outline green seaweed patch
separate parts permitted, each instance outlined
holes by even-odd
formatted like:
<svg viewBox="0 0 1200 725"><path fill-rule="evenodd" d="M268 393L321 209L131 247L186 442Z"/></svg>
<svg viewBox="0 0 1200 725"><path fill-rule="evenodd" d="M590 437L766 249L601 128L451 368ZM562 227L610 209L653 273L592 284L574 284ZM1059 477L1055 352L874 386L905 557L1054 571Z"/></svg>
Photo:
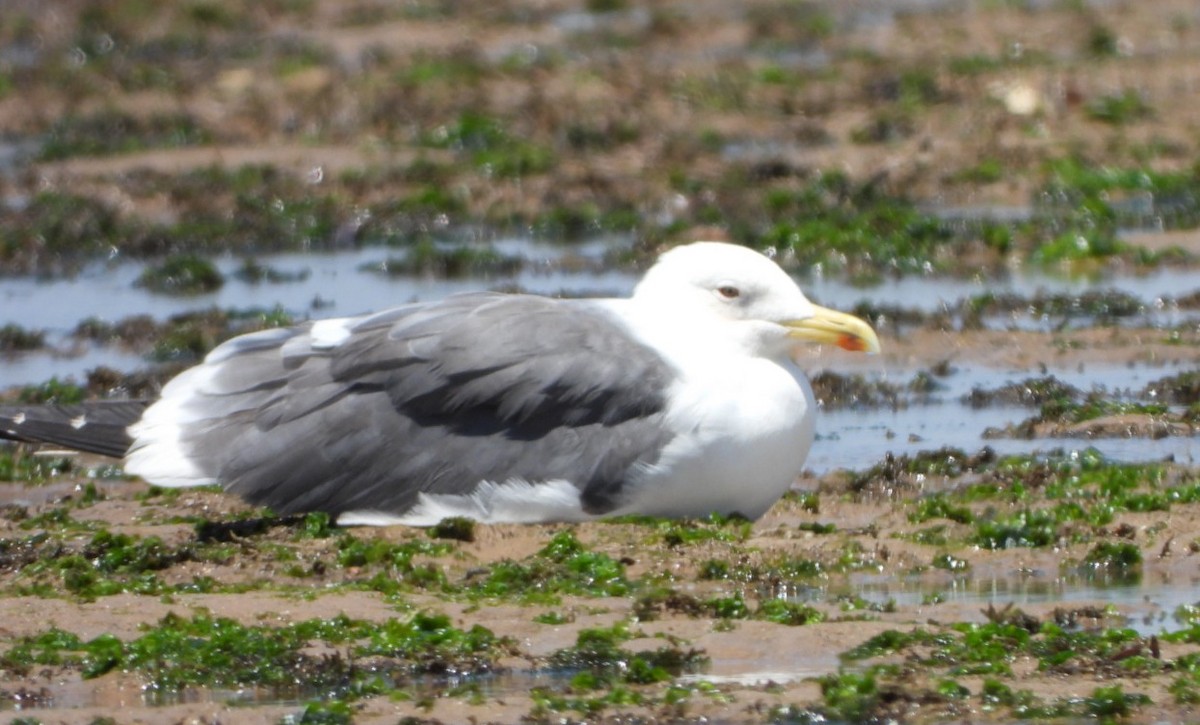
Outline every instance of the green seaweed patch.
<svg viewBox="0 0 1200 725"><path fill-rule="evenodd" d="M269 265L265 265L252 257L246 257L238 268L231 275L240 281L252 284L257 284L265 282L274 284L289 283L307 280L312 272L308 268L295 271L283 271Z"/></svg>
<svg viewBox="0 0 1200 725"><path fill-rule="evenodd" d="M832 534L837 531L837 525L832 523L810 522L800 522L796 527L798 531L802 531L810 533L814 535L820 536Z"/></svg>
<svg viewBox="0 0 1200 725"><path fill-rule="evenodd" d="M824 621L824 613L808 605L777 597L763 598L752 608L740 592L730 596L716 596L703 599L670 588L660 587L642 592L634 602L634 612L640 622L658 619L664 612L674 612L694 618L703 617L721 620L734 620L757 619L792 626L798 626Z"/></svg>
<svg viewBox="0 0 1200 725"><path fill-rule="evenodd" d="M471 276L512 275L522 267L521 258L503 254L493 249L463 244L448 247L426 239L416 243L403 258L390 257L381 262L364 264L361 269L365 271L385 274L391 276L431 276L441 278L459 278Z"/></svg>
<svg viewBox="0 0 1200 725"><path fill-rule="evenodd" d="M1180 656L1171 663L1173 669L1178 675L1171 683L1168 688L1176 703L1193 705L1200 702L1200 653L1191 652ZM1200 642L1200 637L1195 636L1196 623L1193 622L1187 636L1174 638L1178 641L1185 641L1193 643ZM1163 637L1169 641L1172 637Z"/></svg>
<svg viewBox="0 0 1200 725"><path fill-rule="evenodd" d="M456 51L442 55L417 54L392 74L393 80L399 84L415 87L436 85L455 86L476 85L490 74L491 67L478 53L465 51Z"/></svg>
<svg viewBox="0 0 1200 725"><path fill-rule="evenodd" d="M908 520L912 523L923 523L933 519L944 519L962 524L972 524L976 518L970 508L960 503L954 502L948 494L938 493L922 498L915 502L908 514Z"/></svg>
<svg viewBox="0 0 1200 725"><path fill-rule="evenodd" d="M702 603L704 608L710 616L723 620L738 619L747 619L751 617L751 609L739 592L731 596L719 596L706 599Z"/></svg>
<svg viewBox="0 0 1200 725"><path fill-rule="evenodd" d="M807 605L790 601L780 598L769 598L761 601L754 617L760 619L788 626L799 626L823 622L825 617L821 611Z"/></svg>
<svg viewBox="0 0 1200 725"><path fill-rule="evenodd" d="M855 594L838 594L832 598L831 603L837 604L840 611L848 613L894 613L897 609L896 601L890 598L883 602L872 601Z"/></svg>
<svg viewBox="0 0 1200 725"><path fill-rule="evenodd" d="M1173 619L1177 622L1190 626L1194 626L1200 623L1200 602L1195 603L1179 605L1173 613Z"/></svg>
<svg viewBox="0 0 1200 725"><path fill-rule="evenodd" d="M576 240L603 234L636 232L643 224L643 218L636 208L617 203L610 207L602 207L593 203L572 206L556 206L539 213L528 222L533 235L539 238L550 240ZM520 220L514 218L508 221L513 222Z"/></svg>
<svg viewBox="0 0 1200 725"><path fill-rule="evenodd" d="M1074 319L1090 318L1100 325L1145 313L1147 305L1136 296L1117 290L1092 290L1078 295L1040 292L1031 297L1013 294L986 293L970 297L960 305L965 325L978 326L974 321L989 315L1009 315L1015 313L1027 314L1034 317L1047 317L1063 322Z"/></svg>
<svg viewBox="0 0 1200 725"><path fill-rule="evenodd" d="M1100 722L1112 722L1132 714L1134 709L1151 703L1149 696L1139 693L1125 693L1119 685L1096 688L1090 696L1082 698L1064 698L1047 702L1029 690L1015 690L999 680L989 678L984 680L980 694L982 708L990 711L1002 707L1008 709L1014 717L1022 721L1038 721L1068 718L1100 718Z"/></svg>
<svg viewBox="0 0 1200 725"><path fill-rule="evenodd" d="M1050 403L1078 400L1083 394L1079 389L1051 375L1030 378L991 389L986 389L976 386L970 393L963 396L962 401L973 408L983 408L996 405L1005 406L1019 405L1024 406L1040 406Z"/></svg>
<svg viewBox="0 0 1200 725"><path fill-rule="evenodd" d="M37 514L22 518L17 525L21 530L28 531L39 530L55 534L62 533L78 533L95 531L102 526L97 522L76 519L71 515L74 507L69 503L40 510Z"/></svg>
<svg viewBox="0 0 1200 725"><path fill-rule="evenodd" d="M5 444L0 446L0 481L26 483L44 483L75 471L75 467L71 458L62 456L49 456L31 455L22 447Z"/></svg>
<svg viewBox="0 0 1200 725"><path fill-rule="evenodd" d="M58 271L73 271L74 265L65 263L64 258L106 253L113 248L120 248L128 229L112 206L88 197L53 191L43 191L37 193L24 208L6 214L5 223L0 226L0 260L8 271L36 271L46 275Z"/></svg>
<svg viewBox="0 0 1200 725"><path fill-rule="evenodd" d="M106 633L86 642L71 633L56 629L18 639L0 659L0 667L23 674L36 665L54 665L79 669L87 679L118 669L140 674L151 689L170 693L188 687L258 686L275 688L281 693L304 691L343 691L361 695L379 692L398 677L450 671L476 673L492 670L498 658L511 650L511 644L477 624L466 631L453 626L445 615L420 613L405 621L366 622L341 615L330 619L312 619L280 627L242 624L198 610L190 617L169 614L128 642ZM314 642L328 645L335 654L314 655L308 652ZM358 664L367 657L370 665Z"/></svg>
<svg viewBox="0 0 1200 725"><path fill-rule="evenodd" d="M1169 404L1191 406L1200 403L1200 371L1191 370L1164 377L1147 384L1140 394L1141 398L1149 398Z"/></svg>
<svg viewBox="0 0 1200 725"><path fill-rule="evenodd" d="M183 363L197 360L222 341L245 333L292 325L296 321L281 306L270 308L257 307L222 309L212 308L174 315L160 323L145 315L136 315L111 323L91 318L82 321L73 332L74 337L110 344L117 343L135 350L144 351L153 361ZM124 376L113 371L100 375L89 375L89 384L96 393L103 394L110 388L136 386L151 387L162 381L154 377L154 372ZM151 397L157 390L150 390L145 394Z"/></svg>
<svg viewBox="0 0 1200 725"><path fill-rule="evenodd" d="M607 628L584 629L578 632L574 646L555 651L546 660L547 666L556 670L579 671L571 682L572 688L590 690L622 684L650 684L668 681L684 673L695 671L708 662L708 657L703 650L681 647L680 642L672 640L653 651L646 650L635 653L621 647L623 643L637 636L622 622Z"/></svg>
<svg viewBox="0 0 1200 725"><path fill-rule="evenodd" d="M1085 534L1068 531L1064 520L1078 520L1084 518L1085 511L1077 505L1068 507L1065 516L1063 510L1052 511L1039 509L1028 509L1006 514L996 513L976 523L973 542L984 548L994 550L1022 547L1044 547L1058 544L1061 538L1070 541L1079 541Z"/></svg>
<svg viewBox="0 0 1200 725"><path fill-rule="evenodd" d="M990 468L998 458L992 448L985 447L975 454L968 454L960 448L944 447L933 451L921 451L914 454L903 454L898 456L890 452L885 455L884 460L865 471L853 474L849 482L850 490L860 493L876 487L894 488L896 484L915 485L930 477L954 479Z"/></svg>
<svg viewBox="0 0 1200 725"><path fill-rule="evenodd" d="M476 581L467 580L460 585L464 593L473 598L513 598L524 602L557 603L562 595L574 595L598 597L625 596L633 591L635 585L627 579L624 564L602 552L591 550L581 543L570 530L559 533L538 553L522 562L504 560L492 565L485 576Z"/></svg>
<svg viewBox="0 0 1200 725"><path fill-rule="evenodd" d="M17 589L42 596L54 596L60 591L86 601L122 593L155 594L191 590L195 583L168 585L157 574L179 563L190 561L226 563L233 557L233 552L224 546L190 543L172 547L156 536L138 537L100 529L82 546L68 544L44 532L21 539L0 539L0 549L7 554L0 557L0 564L20 563ZM37 524L46 528L51 522L42 520ZM209 591L217 588L214 583L203 587ZM71 522L55 522L61 527ZM48 577L58 584L52 587Z"/></svg>
<svg viewBox="0 0 1200 725"><path fill-rule="evenodd" d="M821 718L837 722L857 723L874 721L876 712L880 707L883 694L877 679L878 669L871 668L861 672L844 671L824 676L819 679L822 697ZM806 716L798 722L813 721L812 716L806 713L797 713Z"/></svg>
<svg viewBox="0 0 1200 725"><path fill-rule="evenodd" d="M995 183L1003 179L1006 167L1002 160L992 157L979 160L974 166L967 167L953 174L952 178L956 181L979 185Z"/></svg>
<svg viewBox="0 0 1200 725"><path fill-rule="evenodd" d="M1023 656L1037 660L1039 670L1047 673L1146 674L1161 670L1163 663L1148 656L1155 646L1152 641L1127 628L1110 628L1082 631L1070 631L1052 622L1039 623L1034 618L1010 616L980 624L961 623L936 631L919 628L910 631L888 630L841 654L846 661L859 662L904 653L912 662L944 672L951 676L984 675L1012 675L1011 664Z"/></svg>
<svg viewBox="0 0 1200 725"><path fill-rule="evenodd" d="M560 625L569 623L573 621L573 617L558 611L548 611L534 616L533 621L537 623L551 625Z"/></svg>
<svg viewBox="0 0 1200 725"><path fill-rule="evenodd" d="M845 375L828 371L822 371L810 379L815 398L824 410L888 408L894 410L902 406L901 397L903 390L901 386L884 381L870 381L860 374Z"/></svg>
<svg viewBox="0 0 1200 725"><path fill-rule="evenodd" d="M38 350L45 346L45 332L40 330L32 330L13 323L8 323L0 327L0 354L8 354Z"/></svg>
<svg viewBox="0 0 1200 725"><path fill-rule="evenodd" d="M378 656L408 662L410 671L424 673L444 673L450 671L482 672L492 669L498 657L511 651L511 644L477 623L465 630L454 627L449 617L444 614L419 612L407 621L390 619L382 623L370 625L365 642L354 649L355 656Z"/></svg>
<svg viewBox="0 0 1200 725"><path fill-rule="evenodd" d="M476 521L466 517L457 516L443 519L428 529L428 535L435 539L445 539L466 542L475 542Z"/></svg>
<svg viewBox="0 0 1200 725"><path fill-rule="evenodd" d="M726 515L715 512L702 519L667 519L647 517L645 521L654 528L655 537L668 547L675 548L702 542L720 541L734 543L745 542L752 534L753 522L739 515ZM631 516L622 521L637 520Z"/></svg>
<svg viewBox="0 0 1200 725"><path fill-rule="evenodd" d="M910 201L884 195L872 184L857 186L844 175L830 171L801 190L778 190L769 192L764 206L773 224L754 239L755 246L776 248L787 253L796 266L807 268L819 265L828 269L890 269L907 273L916 273L943 266L938 253L953 241L953 232L937 218L919 211Z"/></svg>
<svg viewBox="0 0 1200 725"><path fill-rule="evenodd" d="M139 277L137 285L157 293L172 295L194 295L214 292L224 285L224 277L213 262L203 257L188 254L169 257L161 264L147 267Z"/></svg>
<svg viewBox="0 0 1200 725"><path fill-rule="evenodd" d="M1168 229L1192 228L1200 224L1200 170L1195 166L1181 170L1159 171L1145 166L1125 167L1094 163L1077 155L1049 162L1046 169L1047 181L1037 196L1039 212L1050 217L1066 215L1066 220L1084 228L1091 227L1098 233L1112 235L1117 226L1136 227L1164 227Z"/></svg>
<svg viewBox="0 0 1200 725"><path fill-rule="evenodd" d="M414 589L439 590L449 587L445 572L433 562L421 562L416 558L442 556L453 551L453 546L445 542L415 538L400 542L393 542L380 537L362 538L349 533L344 533L337 539L336 562L340 568L364 569L368 572L377 570L367 578L358 581L351 586L377 591L390 596Z"/></svg>
<svg viewBox="0 0 1200 725"><path fill-rule="evenodd" d="M454 122L439 127L426 135L422 142L429 147L451 149L468 155L474 165L487 176L503 178L523 177L548 171L556 162L554 155L550 150L510 134L497 119L474 112L464 112Z"/></svg>
<svg viewBox="0 0 1200 725"><path fill-rule="evenodd" d="M326 512L307 512L302 518L296 528L296 539L301 540L326 539L337 535L342 532L336 525L332 516ZM257 533L267 530L264 525ZM199 533L197 538L202 538Z"/></svg>
<svg viewBox="0 0 1200 725"><path fill-rule="evenodd" d="M704 581L730 581L751 584L782 584L807 581L828 575L830 567L817 560L781 554L759 562L752 562L741 556L735 561L713 558L701 561L697 567L697 579Z"/></svg>
<svg viewBox="0 0 1200 725"><path fill-rule="evenodd" d="M1106 94L1094 99L1085 105L1086 114L1090 119L1114 125L1125 125L1153 117L1154 113L1153 107L1146 101L1141 92L1135 89L1126 89L1119 93Z"/></svg>
<svg viewBox="0 0 1200 725"><path fill-rule="evenodd" d="M579 674L563 692L547 687L536 687L531 689L529 693L534 705L527 718L532 722L543 722L552 721L551 714L563 712L577 712L589 718L600 716L607 708L647 704L651 699L640 691L620 684L597 690L599 686L595 677L589 674Z"/></svg>
<svg viewBox="0 0 1200 725"><path fill-rule="evenodd" d="M1104 226L1100 226L1098 231L1095 227L1081 226L1053 236L1047 241L1038 244L1030 256L1031 261L1044 266L1059 265L1066 263L1083 262L1117 256L1130 251L1130 247L1117 239L1115 235Z"/></svg>
<svg viewBox="0 0 1200 725"><path fill-rule="evenodd" d="M1002 429L988 428L984 433L984 437L1004 437L1035 438L1049 425L1061 428L1118 416L1131 416L1149 419L1152 423L1135 428L1143 435L1159 437L1171 434L1172 426L1178 426L1180 430L1187 430L1192 422L1191 410L1178 414L1171 411L1166 403L1117 400L1107 397L1101 392L1088 393L1081 401L1062 398L1050 399L1042 404L1038 414L1013 425L1009 425ZM1132 432L1136 429L1128 428L1125 432Z"/></svg>
<svg viewBox="0 0 1200 725"><path fill-rule="evenodd" d="M1122 575L1140 572L1143 560L1142 552L1136 545L1128 542L1117 542L1103 541L1098 543L1085 555L1080 567L1091 573L1108 573Z"/></svg>
<svg viewBox="0 0 1200 725"><path fill-rule="evenodd" d="M285 717L280 721L286 725L353 725L355 711L348 702L341 700L319 700L307 703L302 711L295 718ZM415 718L403 718L400 722L407 725L409 720L415 720Z"/></svg>
<svg viewBox="0 0 1200 725"><path fill-rule="evenodd" d="M67 115L56 121L49 131L38 156L40 161L52 161L78 156L91 156L129 153L154 148L178 148L209 144L212 140L212 134L200 125L194 117L181 113L152 115L145 118L140 118L115 110L103 110L93 114L84 116Z"/></svg>
<svg viewBox="0 0 1200 725"><path fill-rule="evenodd" d="M900 538L912 541L915 543L928 546L944 547L950 544L951 538L948 532L948 526L944 524L940 524L932 526L926 527L911 532L900 534Z"/></svg>
<svg viewBox="0 0 1200 725"><path fill-rule="evenodd" d="M943 552L935 556L932 562L933 568L954 572L965 572L970 569L970 564L967 560L949 553Z"/></svg>
<svg viewBox="0 0 1200 725"><path fill-rule="evenodd" d="M40 384L22 386L16 394L17 402L23 404L57 404L68 405L82 402L87 396L86 389L69 380L64 381L55 376Z"/></svg>

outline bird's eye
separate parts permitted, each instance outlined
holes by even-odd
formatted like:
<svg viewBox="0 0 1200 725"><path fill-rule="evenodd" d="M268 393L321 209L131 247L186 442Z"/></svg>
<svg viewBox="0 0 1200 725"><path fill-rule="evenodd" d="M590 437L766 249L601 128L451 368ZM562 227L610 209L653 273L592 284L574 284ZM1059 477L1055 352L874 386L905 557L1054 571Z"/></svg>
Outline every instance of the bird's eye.
<svg viewBox="0 0 1200 725"><path fill-rule="evenodd" d="M729 300L735 299L739 297L741 293L737 287L730 285L723 285L717 288L718 294L723 298Z"/></svg>

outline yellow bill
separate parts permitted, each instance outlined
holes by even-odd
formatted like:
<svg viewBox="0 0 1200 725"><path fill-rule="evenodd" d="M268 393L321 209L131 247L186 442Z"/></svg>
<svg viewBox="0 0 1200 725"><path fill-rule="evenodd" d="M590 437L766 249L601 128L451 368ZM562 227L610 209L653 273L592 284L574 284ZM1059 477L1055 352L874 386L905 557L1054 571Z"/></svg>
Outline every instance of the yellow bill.
<svg viewBox="0 0 1200 725"><path fill-rule="evenodd" d="M882 351L876 332L863 320L855 316L814 305L812 317L785 323L790 330L790 336L797 339L825 344L832 344L847 350L874 354Z"/></svg>

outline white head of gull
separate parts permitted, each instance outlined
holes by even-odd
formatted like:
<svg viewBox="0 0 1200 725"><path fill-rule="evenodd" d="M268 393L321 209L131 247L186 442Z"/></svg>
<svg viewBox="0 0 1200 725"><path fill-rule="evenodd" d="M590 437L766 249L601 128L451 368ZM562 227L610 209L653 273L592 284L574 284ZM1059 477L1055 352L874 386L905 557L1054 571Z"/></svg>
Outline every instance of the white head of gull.
<svg viewBox="0 0 1200 725"><path fill-rule="evenodd" d="M670 250L648 271L629 299L561 300L528 295L472 293L365 315L254 333L226 342L166 386L161 397L131 427L126 469L159 486L215 484L280 513L326 511L345 524L432 524L452 515L493 522L577 521L624 514L699 516L717 512L759 517L794 483L814 439L814 400L807 380L792 358L794 346L806 340L874 353L880 346L874 333L862 320L813 305L788 275L767 257L743 247L703 241Z"/></svg>

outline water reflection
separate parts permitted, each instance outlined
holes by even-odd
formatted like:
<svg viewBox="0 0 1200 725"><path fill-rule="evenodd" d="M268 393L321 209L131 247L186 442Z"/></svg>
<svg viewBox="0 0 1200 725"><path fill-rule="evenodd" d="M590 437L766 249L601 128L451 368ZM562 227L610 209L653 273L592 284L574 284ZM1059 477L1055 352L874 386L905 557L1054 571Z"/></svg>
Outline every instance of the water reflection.
<svg viewBox="0 0 1200 725"><path fill-rule="evenodd" d="M923 616L937 617L939 609L952 610L955 621L986 621L989 604L999 609L1003 605L1031 608L1040 605L1054 605L1065 610L1088 605L1113 608L1119 622L1104 621L1105 626L1125 626L1145 636L1186 629L1190 625L1173 616L1179 607L1197 602L1197 579L1148 582L1137 576L1114 578L1073 573L1062 576L1039 573L1028 576L994 577L957 576L943 581L932 581L919 577L901 578L866 575L855 576L828 586L795 592L788 597L801 602L827 601L837 596L857 598L877 607L917 608Z"/></svg>

